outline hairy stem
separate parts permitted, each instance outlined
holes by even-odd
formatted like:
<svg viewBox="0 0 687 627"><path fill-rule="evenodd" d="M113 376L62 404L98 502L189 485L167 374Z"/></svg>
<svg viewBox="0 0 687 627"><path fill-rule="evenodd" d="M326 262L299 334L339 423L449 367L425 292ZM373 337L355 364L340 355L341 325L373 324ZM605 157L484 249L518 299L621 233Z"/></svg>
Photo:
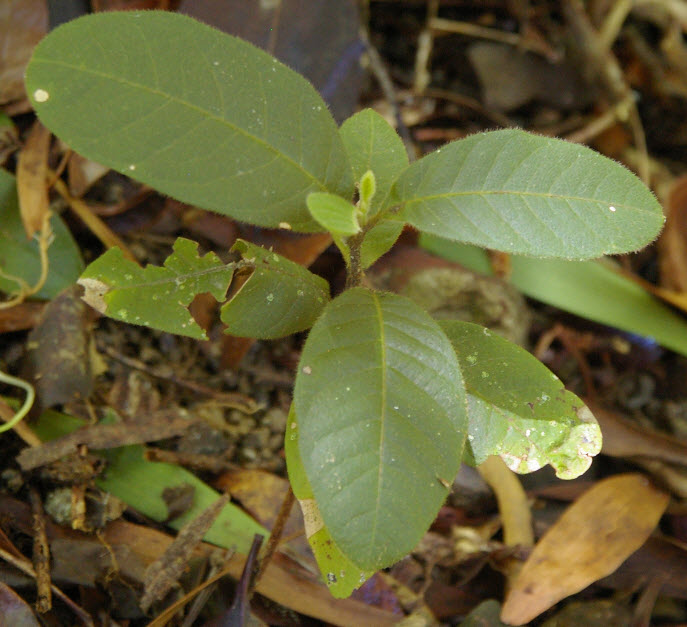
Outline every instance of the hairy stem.
<svg viewBox="0 0 687 627"><path fill-rule="evenodd" d="M359 286L363 283L364 275L361 259L361 245L366 231L365 229L359 233L350 237L347 242L350 249L350 256L347 270L346 289Z"/></svg>

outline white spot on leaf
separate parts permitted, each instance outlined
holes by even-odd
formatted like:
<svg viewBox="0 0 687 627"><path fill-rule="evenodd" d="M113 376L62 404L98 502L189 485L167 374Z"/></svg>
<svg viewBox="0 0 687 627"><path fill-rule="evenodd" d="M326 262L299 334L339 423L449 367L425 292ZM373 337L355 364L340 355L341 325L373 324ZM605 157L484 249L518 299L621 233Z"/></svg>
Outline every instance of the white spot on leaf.
<svg viewBox="0 0 687 627"><path fill-rule="evenodd" d="M36 89L34 92L33 96L35 101L39 103L43 103L47 101L50 97L49 93L45 90L41 89Z"/></svg>

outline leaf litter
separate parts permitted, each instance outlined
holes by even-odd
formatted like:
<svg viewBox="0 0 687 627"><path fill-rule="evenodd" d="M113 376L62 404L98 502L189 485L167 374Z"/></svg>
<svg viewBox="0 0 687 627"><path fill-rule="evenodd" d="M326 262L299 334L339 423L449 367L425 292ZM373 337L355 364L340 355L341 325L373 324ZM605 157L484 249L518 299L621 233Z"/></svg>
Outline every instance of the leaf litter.
<svg viewBox="0 0 687 627"><path fill-rule="evenodd" d="M664 512L667 492L684 499L686 410L682 381L687 370L684 359L645 340L563 317L568 334L540 344L537 353L592 408L604 434L605 468L594 464L577 489L578 501L567 506L574 484L562 484L543 471L519 479L537 506L529 509L538 541L531 551L525 534L513 545L505 539L513 526L503 506L500 515L488 489L474 477L469 484L462 472L424 547L358 592L356 600L330 608L331 600L304 552L278 553L258 590L294 609L337 624L391 624L390 614L364 604L377 595L391 596L406 613L430 608L437 620L454 623L471 613L491 616L542 624L564 606L561 602L538 619L531 614L586 587L585 596L559 613L578 617L610 588L626 591L642 586L650 593L687 600L684 517L680 510ZM22 372L47 375L41 393L45 403L87 420L75 435L24 450L16 438L3 437L7 457L23 462L22 475L11 465L3 472L2 527L11 534L35 535L25 490L36 485L45 502L55 488L66 489L69 516L63 526L46 520L46 536L51 552L53 585L81 585L114 593L113 573L136 585L136 602L148 569L172 542L170 535L149 525L102 518L101 538L70 529L72 504L92 507L94 490L83 486L100 472L101 449L153 442L175 463L217 457L221 463L202 472L217 487L228 486L262 524L268 525L280 503L273 473L284 473L280 450L299 345L291 340L232 346L230 338L217 341L215 304L203 304L209 341L198 344L103 321L95 333L107 370L101 374L89 355L90 321L78 314L68 319L54 313L55 329L46 332L41 323L32 335L37 365ZM600 15L583 15L577 3L557 17L543 11L531 15L479 6L480 24L458 6L426 6L402 0L371 4L371 28L400 90L399 118L409 126L421 150L501 121L553 135L583 138L601 151L644 172L660 167L663 156L672 153L674 170L681 174L687 78L674 50L685 52L674 5L663 3L655 13L632 8L623 20L609 21L602 32ZM660 249L627 262L637 272L658 259L660 285L678 294L684 291L685 243L678 179ZM517 109L499 98L497 77L481 70L473 48L482 39L492 39L507 52L514 49L505 34L515 35L528 54L509 56L525 82ZM326 250L328 239L312 235L302 239L260 229L247 238L311 265L335 284L337 263ZM193 233L192 209L163 213L154 228L130 237L129 246L148 255L185 228ZM0 328L9 341L0 348L0 363L19 374L29 361L26 340L16 329L36 327L26 311L19 321L0 310ZM1 584L0 609L22 611L29 625L34 610L22 599L28 583L2 563L0 573L12 584ZM557 66L557 40L570 31L587 44L583 69ZM558 314L536 306L533 320L517 331L522 342L541 340L553 326ZM550 99L540 80L549 71L572 79L564 85L573 94L563 103ZM643 606L606 601L605 616L648 616ZM414 65L418 77L424 68L432 82L409 94L397 77L412 79ZM642 128L624 97L629 88L642 90ZM512 564L524 566L507 595L494 572L513 573ZM415 63L412 40L422 33L433 53ZM161 518L184 514L197 491L186 491L187 502L165 507ZM90 476L57 468L65 457L91 467ZM92 425L110 406L125 418L121 423ZM164 566L149 581L174 583L179 574ZM205 559L212 548L192 540L187 555ZM584 99L595 88L605 95L606 104L590 108ZM197 236L209 246L227 230L208 228ZM390 104L370 90L364 101L382 110ZM661 48L644 38L647 25L663 37ZM228 563L233 578L240 578L243 564L241 557ZM628 463L644 468L644 476L621 474ZM512 34L503 16L527 26ZM671 624L657 604L654 624ZM479 604L488 597L506 599L506 606ZM60 336L60 320L70 320L74 330ZM122 618L123 596L114 597L116 617ZM663 535L651 535L661 514ZM641 381L650 377L651 392L641 392ZM506 305L499 317L507 322L513 310ZM225 252L234 242L229 240L214 250ZM622 380L638 389L621 392ZM136 366L144 384L129 375ZM685 621L684 603L674 611ZM623 521L618 529L608 529L608 522ZM269 496L263 503L254 500L262 491ZM209 428L196 431L197 419ZM78 374L85 364L96 370ZM59 348L66 358L55 361ZM651 476L662 488L648 484Z"/></svg>

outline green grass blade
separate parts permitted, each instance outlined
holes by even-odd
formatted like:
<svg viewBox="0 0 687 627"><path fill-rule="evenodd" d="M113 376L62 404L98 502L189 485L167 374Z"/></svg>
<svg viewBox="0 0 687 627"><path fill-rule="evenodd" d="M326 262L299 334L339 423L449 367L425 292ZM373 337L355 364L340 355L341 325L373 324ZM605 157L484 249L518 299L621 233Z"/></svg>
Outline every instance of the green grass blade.
<svg viewBox="0 0 687 627"><path fill-rule="evenodd" d="M512 271L509 281L523 293L528 296L590 320L653 339L663 346L681 354L687 356L687 321L636 284L613 270L609 261L571 261L548 259L533 259L514 255L511 259ZM432 236L423 235L420 240L423 247L440 256L459 263L477 272L492 274L486 252L473 246L460 244Z"/></svg>

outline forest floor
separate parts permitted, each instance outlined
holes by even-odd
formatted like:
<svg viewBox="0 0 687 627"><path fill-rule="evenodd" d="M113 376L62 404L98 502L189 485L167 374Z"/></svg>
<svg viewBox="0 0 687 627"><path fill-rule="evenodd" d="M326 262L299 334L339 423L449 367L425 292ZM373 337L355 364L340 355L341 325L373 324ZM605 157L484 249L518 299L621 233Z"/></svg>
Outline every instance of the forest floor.
<svg viewBox="0 0 687 627"><path fill-rule="evenodd" d="M413 159L478 131L515 127L584 144L630 168L654 191L669 220L658 241L643 251L614 260L622 289L595 284L584 269L575 283L565 271L549 292L541 292L542 277L521 278L514 259L493 253L489 279L426 251L432 246L407 228L391 253L369 271L372 283L405 285L414 275L431 285L435 268L451 268L455 278L433 304L443 317L458 317L490 326L531 351L592 409L603 432L603 448L586 473L571 482L558 479L549 467L518 477L496 463L491 470L463 467L431 529L411 556L373 577L348 599L333 599L321 578L305 538L299 506L295 505L243 619L239 602L248 602L255 558L226 536L203 536L214 518L238 531L244 544L257 531L272 527L289 495L283 440L304 333L275 341L255 341L223 335L216 301L207 294L194 300L190 313L208 333L208 341L192 340L101 317L83 302L74 278L116 238L139 263L161 265L180 235L225 259L238 237L271 248L329 280L334 294L343 288L344 263L328 236L260 229L165 198L144 185L74 154L58 141L35 142L35 120L21 80L33 46L48 31L46 0L24 0L0 10L0 103L6 116L0 129L0 159L6 172L18 175L22 156L58 172L50 182L50 206L76 245L65 247L64 280L54 266L42 299L21 299L0 309L0 371L33 383L38 397L28 419L0 436L0 625L459 625L609 625L687 625L687 95L687 5L674 0L565 2L412 0L237 2L219 9L207 1L93 0L91 10L173 8L260 45L309 78L324 95L338 123L363 107L372 107L396 127ZM12 190L0 208L0 270L10 255L10 209L20 211ZM24 397L13 385L0 386L0 418L9 421ZM219 493L228 493L235 508L212 509ZM181 544L171 544L179 528L186 534Z"/></svg>

